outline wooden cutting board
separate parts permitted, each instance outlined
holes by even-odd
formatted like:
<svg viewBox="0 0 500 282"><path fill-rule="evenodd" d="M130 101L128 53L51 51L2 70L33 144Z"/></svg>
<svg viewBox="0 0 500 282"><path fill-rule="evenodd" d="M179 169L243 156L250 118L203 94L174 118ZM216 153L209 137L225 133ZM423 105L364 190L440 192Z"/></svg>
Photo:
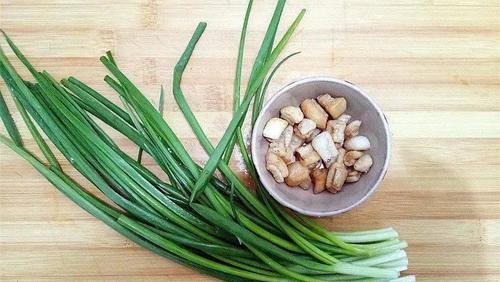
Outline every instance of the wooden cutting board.
<svg viewBox="0 0 500 282"><path fill-rule="evenodd" d="M299 78L317 74L336 76L354 82L368 91L381 105L390 120L394 146L390 170L382 187L369 202L353 211L337 217L322 219L322 223L335 230L358 230L393 226L409 244L410 274L416 274L419 280L452 281L500 281L500 0L488 0L304 1L288 2L283 17L281 31L303 7L308 11L300 28L285 52L303 51L300 55L288 62L271 84L270 93ZM1 0L0 5L0 27L9 34L38 68L48 70L58 78L74 75L116 100L102 81L105 72L97 58L109 49L113 51L119 64L152 100L156 102L161 84L171 93L172 69L199 20L209 23L186 72L183 87L189 101L209 136L215 141L221 136L231 117L231 92L239 37L246 1L216 1L146 0L124 1L80 0ZM139 248L90 216L58 192L32 168L4 146L0 146L0 280L143 280L204 281L210 279ZM273 10L274 1L256 1L249 28L248 43L245 54L245 78ZM183 119L171 95L167 95L165 115L197 160L204 163L206 158ZM137 149L114 133L117 142L133 154ZM231 165L244 176L241 160L236 158ZM28 147L34 148L33 141L27 138ZM5 95L7 91L2 81L0 88ZM27 136L27 128L21 127L23 135Z"/></svg>

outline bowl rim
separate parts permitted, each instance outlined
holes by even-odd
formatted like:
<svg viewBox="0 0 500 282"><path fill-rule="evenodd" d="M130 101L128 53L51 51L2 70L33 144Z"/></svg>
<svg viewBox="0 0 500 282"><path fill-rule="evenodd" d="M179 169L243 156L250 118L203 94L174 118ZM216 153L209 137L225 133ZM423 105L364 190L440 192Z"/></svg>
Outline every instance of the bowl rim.
<svg viewBox="0 0 500 282"><path fill-rule="evenodd" d="M391 136L387 118L379 105L366 92L356 85L349 81L326 76L310 76L296 80L284 86L274 93L274 94L271 98L267 100L254 124L260 124L263 115L276 99L287 92L291 89L299 85L312 82L323 81L340 84L351 88L360 94L370 102L378 114L382 117L382 121L385 133L387 137L386 148L386 157L380 174L373 185L364 196L348 207L332 211L322 212L318 212L308 211L296 206L295 206L281 198L276 192L263 184L264 187L269 194L282 205L307 216L323 217L336 215L344 213L359 206L372 196L379 187L387 174L391 157L392 136ZM251 155L253 160L258 159L257 154L257 150L253 144L256 144L259 137L256 130L253 130L251 137ZM260 178L261 169L256 168L257 174Z"/></svg>

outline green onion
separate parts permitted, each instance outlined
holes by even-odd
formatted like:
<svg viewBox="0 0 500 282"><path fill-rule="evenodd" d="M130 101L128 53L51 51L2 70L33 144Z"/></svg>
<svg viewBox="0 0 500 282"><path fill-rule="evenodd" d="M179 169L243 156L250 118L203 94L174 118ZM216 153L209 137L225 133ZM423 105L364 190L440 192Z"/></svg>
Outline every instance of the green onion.
<svg viewBox="0 0 500 282"><path fill-rule="evenodd" d="M220 160L224 151L228 145L237 127L241 124L252 99L253 95L257 90L264 79L268 70L272 67L278 56L284 48L303 17L306 10L302 10L292 24L276 47L271 54L269 59L258 73L247 89L245 97L239 109L235 114L222 138L207 162L201 174L196 183L191 197L192 202L200 192L204 189L209 177L213 174Z"/></svg>
<svg viewBox="0 0 500 282"><path fill-rule="evenodd" d="M18 146L22 146L23 144L21 137L13 119L2 95L1 90L0 93L0 117L4 124L11 138Z"/></svg>
<svg viewBox="0 0 500 282"><path fill-rule="evenodd" d="M0 116L10 138L0 134L0 141L28 162L60 191L85 210L124 236L155 253L223 280L234 281L246 280L267 281L337 281L374 279L384 281L398 277L408 266L407 253L401 250L408 246L393 229L352 232L331 232L310 219L290 212L277 204L263 188L244 142L242 123L253 101L252 120L260 113L266 92L274 75L284 62L299 52L277 61L306 11L301 11L277 44L273 47L285 1L278 0L276 7L252 68L241 104L240 97L244 47L252 0L247 6L239 45L233 93L234 101L233 106L234 116L220 142L214 147L203 131L190 108L181 89L182 76L207 23L200 23L174 69L173 94L179 107L209 158L204 168L195 162L170 126L163 118L165 92L162 85L158 106L154 106L118 66L111 52L100 58L112 76L105 75L104 80L116 93L123 103L120 107L83 82L73 77L56 81L47 71L38 71L3 31L6 41L17 57L33 76L36 81L30 82L21 78L0 47L0 73L27 128L46 159L47 165L25 148L4 99L0 92ZM135 159L125 153L99 124L96 119L105 123L138 146L140 155L149 154L168 178L168 183L140 163L141 157ZM110 201L102 201L66 174L38 128L73 167L79 172ZM257 189L257 195L251 192L227 164L236 141ZM221 179L214 174L217 167L223 175Z"/></svg>

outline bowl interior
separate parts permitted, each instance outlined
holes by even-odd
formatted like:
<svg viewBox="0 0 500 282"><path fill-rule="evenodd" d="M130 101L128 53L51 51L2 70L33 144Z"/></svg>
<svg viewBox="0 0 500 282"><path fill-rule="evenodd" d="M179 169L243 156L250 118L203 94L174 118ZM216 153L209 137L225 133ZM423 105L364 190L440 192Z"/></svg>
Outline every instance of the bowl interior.
<svg viewBox="0 0 500 282"><path fill-rule="evenodd" d="M383 114L376 104L358 88L347 82L330 78L312 78L298 81L283 88L270 99L264 107L255 125L252 137L252 155L258 173L263 184L272 196L280 203L296 211L307 215L318 216L326 216L344 212L356 206L365 200L377 187L381 183L387 168L389 156L389 146L388 125ZM347 99L348 105L346 113L352 116L351 120L358 119L362 121L360 134L368 137L371 143L371 148L368 152L372 157L374 161L372 168L355 183L346 183L341 192L334 194L326 192L315 194L310 190L304 190L300 188L291 188L284 184L276 183L272 176L265 168L265 155L268 149L269 142L262 137L262 131L266 123L270 118L279 116L279 111L282 107L290 105L299 106L302 101L308 98L314 98L327 92L333 96L342 96Z"/></svg>

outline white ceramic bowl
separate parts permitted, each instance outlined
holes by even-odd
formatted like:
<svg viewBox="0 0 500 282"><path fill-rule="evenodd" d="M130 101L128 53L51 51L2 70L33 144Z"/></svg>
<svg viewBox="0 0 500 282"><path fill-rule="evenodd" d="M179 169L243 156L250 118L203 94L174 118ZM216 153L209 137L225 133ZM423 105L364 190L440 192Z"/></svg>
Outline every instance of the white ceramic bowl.
<svg viewBox="0 0 500 282"><path fill-rule="evenodd" d="M299 80L284 87L273 96L267 102L257 120L252 134L251 149L252 157L261 181L266 189L279 203L300 213L312 216L329 216L345 212L359 205L368 199L380 185L387 171L389 163L391 146L389 129L387 121L380 107L361 89L349 82L329 77L312 77ZM373 158L373 165L367 174L362 175L358 182L345 184L341 192L334 194L326 192L315 194L311 190L304 190L300 188L291 188L284 184L277 183L265 167L265 155L268 149L269 142L263 138L262 131L266 123L270 118L279 116L279 111L282 107L290 105L299 106L302 101L308 98L314 98L327 92L333 96L342 96L346 98L348 107L346 113L351 115L353 119L358 119L362 121L360 135L367 136L371 143L371 147L368 152Z"/></svg>

